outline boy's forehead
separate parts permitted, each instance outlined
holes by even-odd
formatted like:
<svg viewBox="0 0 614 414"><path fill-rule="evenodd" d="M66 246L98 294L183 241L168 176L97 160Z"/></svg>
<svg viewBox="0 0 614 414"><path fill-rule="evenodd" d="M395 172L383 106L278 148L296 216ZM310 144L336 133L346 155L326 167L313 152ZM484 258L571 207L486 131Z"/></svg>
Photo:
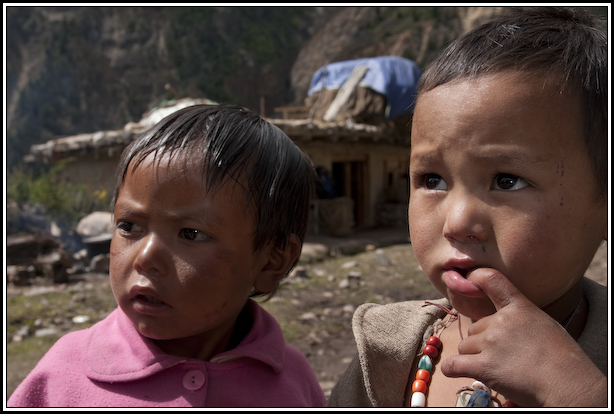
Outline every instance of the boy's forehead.
<svg viewBox="0 0 614 414"><path fill-rule="evenodd" d="M176 152L172 154L167 153L153 153L147 154L141 161L139 155L135 156L129 164L126 179L129 179L130 172L140 169L149 169L151 174L158 180L162 178L161 173L168 177L171 173L175 180L180 180L183 178L189 178L200 181L203 189L214 193L223 187L232 187L232 191L238 195L244 196L246 192L245 178L241 176L237 178L229 173L218 175L214 181L210 180L210 174L215 171L215 167L211 167L206 164L202 157L195 157L190 154Z"/></svg>
<svg viewBox="0 0 614 414"><path fill-rule="evenodd" d="M440 90L450 87L461 85L465 85L467 88L472 89L480 85L488 85L494 93L505 87L520 90L524 90L526 85L531 85L530 91L535 94L566 93L570 93L571 89L567 84L564 76L555 72L550 73L543 70L526 70L505 69L491 72L485 72L474 75L462 75L454 78L449 81L426 90L420 91L418 99L423 95L432 91ZM491 79L496 80L492 84L485 82Z"/></svg>
<svg viewBox="0 0 614 414"><path fill-rule="evenodd" d="M504 71L491 74L485 74L475 77L461 77L419 94L416 104L415 112L438 110L442 108L458 112L471 110L476 99L486 103L492 102L494 106L486 105L479 111L499 111L502 104L513 106L505 109L509 111L515 105L521 110L526 105L534 106L538 102L549 108L556 107L556 112L562 116L573 113L580 114L581 106L577 95L572 88L562 86L558 80L541 73L527 73L519 71Z"/></svg>
<svg viewBox="0 0 614 414"><path fill-rule="evenodd" d="M562 140L574 139L573 146L579 148L584 147L582 113L580 102L569 89L562 89L557 82L550 82L544 77L528 77L525 73L513 72L504 72L472 78L462 78L421 93L416 104L412 128L412 144L417 139L436 139L442 144L464 140L481 136L484 144L488 144L493 140L517 140L530 135L538 139L543 144L551 147Z"/></svg>

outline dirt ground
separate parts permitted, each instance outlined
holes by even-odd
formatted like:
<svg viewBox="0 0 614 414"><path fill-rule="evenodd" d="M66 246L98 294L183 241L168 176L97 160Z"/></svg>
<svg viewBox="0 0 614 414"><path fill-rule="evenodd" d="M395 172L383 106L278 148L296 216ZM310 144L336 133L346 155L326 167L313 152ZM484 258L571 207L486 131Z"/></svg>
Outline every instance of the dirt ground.
<svg viewBox="0 0 614 414"><path fill-rule="evenodd" d="M387 303L406 300L442 297L429 283L418 264L410 244L401 242L378 249L377 246L391 244L393 239L384 240L380 237L376 242L370 239L354 240L353 244L323 246L321 239L306 245L304 256L295 273L281 285L277 295L262 305L276 317L282 327L288 343L306 355L327 397L355 354L355 345L351 329L351 318L356 307L365 302ZM7 349L6 384L8 397L19 383L57 338L68 331L87 327L101 319L115 307L107 275L87 274L75 278L71 283L57 286L41 285L25 288L7 287ZM598 252L588 272L587 276L607 286L607 246L605 242ZM12 340L26 324L35 325L24 338ZM90 315L87 323L75 324L73 318L78 315ZM55 333L47 336L38 335L38 330L53 328Z"/></svg>
<svg viewBox="0 0 614 414"><path fill-rule="evenodd" d="M406 300L438 298L442 295L430 285L418 264L410 244L401 244L380 249L390 261L389 265L378 263L375 252L361 253L351 257L343 257L308 266L309 272L314 278L332 274L335 282L343 279L343 271L335 273L334 268L342 268L348 274L353 271L361 273L360 280L348 287L340 287L334 283L320 287L314 285L292 293L301 299L294 303L306 312L313 312L315 317L309 317L303 322L309 326L307 337L291 338L288 342L307 356L327 396L356 353L355 343L351 331L351 319L354 308L362 303L373 302L382 304ZM587 272L587 277L607 286L607 243L603 243L594 258Z"/></svg>

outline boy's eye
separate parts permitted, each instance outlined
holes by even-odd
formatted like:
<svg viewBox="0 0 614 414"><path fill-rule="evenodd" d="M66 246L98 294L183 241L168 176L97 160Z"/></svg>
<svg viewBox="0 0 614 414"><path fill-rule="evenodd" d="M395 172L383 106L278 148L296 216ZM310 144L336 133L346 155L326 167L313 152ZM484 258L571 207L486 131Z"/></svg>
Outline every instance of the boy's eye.
<svg viewBox="0 0 614 414"><path fill-rule="evenodd" d="M447 184L439 175L435 174L426 174L424 177L424 185L427 189L434 190L446 190L447 188Z"/></svg>
<svg viewBox="0 0 614 414"><path fill-rule="evenodd" d="M517 176L510 174L498 174L493 181L492 188L496 190L509 191L518 190L527 186L528 184L525 180Z"/></svg>
<svg viewBox="0 0 614 414"><path fill-rule="evenodd" d="M122 232L129 233L136 231L140 229L137 225L131 222L124 221L120 221L116 224L116 228L122 231Z"/></svg>
<svg viewBox="0 0 614 414"><path fill-rule="evenodd" d="M198 230L194 229L185 228L180 230L180 237L181 237L186 240L191 241L205 241L209 239L211 237L206 234Z"/></svg>

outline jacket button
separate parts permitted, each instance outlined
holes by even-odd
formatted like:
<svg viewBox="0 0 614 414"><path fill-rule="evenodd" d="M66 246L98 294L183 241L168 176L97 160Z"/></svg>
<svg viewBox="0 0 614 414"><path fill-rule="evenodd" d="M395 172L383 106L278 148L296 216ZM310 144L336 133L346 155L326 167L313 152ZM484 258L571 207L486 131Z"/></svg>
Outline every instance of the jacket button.
<svg viewBox="0 0 614 414"><path fill-rule="evenodd" d="M200 389L205 383L205 375L202 371L198 370L190 370L183 378L183 385L187 390L194 391Z"/></svg>

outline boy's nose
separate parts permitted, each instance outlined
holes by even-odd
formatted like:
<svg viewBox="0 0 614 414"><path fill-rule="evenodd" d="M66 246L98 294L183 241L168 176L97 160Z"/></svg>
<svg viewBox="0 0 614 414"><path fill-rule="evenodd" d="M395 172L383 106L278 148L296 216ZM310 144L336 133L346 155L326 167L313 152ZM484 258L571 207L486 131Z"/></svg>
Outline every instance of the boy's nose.
<svg viewBox="0 0 614 414"><path fill-rule="evenodd" d="M446 216L443 231L444 237L449 240L464 243L475 243L487 241L489 225L487 211L490 207L476 197L466 196L462 197L456 197L451 199L446 212Z"/></svg>
<svg viewBox="0 0 614 414"><path fill-rule="evenodd" d="M133 265L135 270L140 274L144 274L152 276L156 276L164 273L164 266L163 262L165 246L160 237L152 233L151 233L139 240L137 247L137 253Z"/></svg>

